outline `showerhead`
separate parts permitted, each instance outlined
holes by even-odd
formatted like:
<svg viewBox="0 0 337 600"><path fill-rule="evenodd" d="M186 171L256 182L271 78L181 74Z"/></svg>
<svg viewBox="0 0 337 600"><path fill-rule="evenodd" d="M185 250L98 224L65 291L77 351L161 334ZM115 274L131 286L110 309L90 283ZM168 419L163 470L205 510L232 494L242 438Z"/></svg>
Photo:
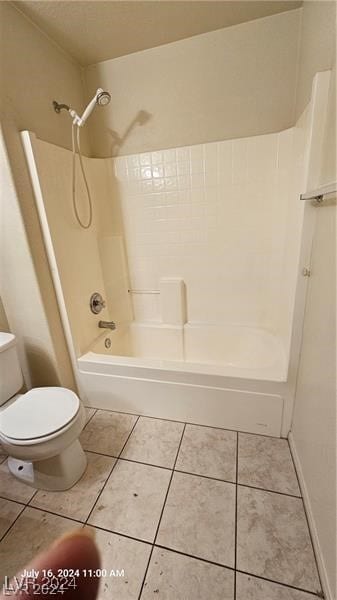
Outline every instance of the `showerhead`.
<svg viewBox="0 0 337 600"><path fill-rule="evenodd" d="M77 113L72 109L69 110L70 115L73 117L73 124L79 125L79 127L83 126L97 104L101 106L105 106L110 103L111 97L109 92L105 91L101 88L98 88L95 95L89 103L85 109L81 117L79 117Z"/></svg>
<svg viewBox="0 0 337 600"><path fill-rule="evenodd" d="M101 88L98 88L95 95L89 103L84 111L82 116L78 119L77 123L79 126L83 126L85 122L90 115L94 108L96 104L103 106L107 105L110 101L111 97L109 93Z"/></svg>
<svg viewBox="0 0 337 600"><path fill-rule="evenodd" d="M96 99L97 104L98 104L101 106L105 106L110 103L111 99L111 96L109 92L105 91L102 90L101 92L97 94Z"/></svg>

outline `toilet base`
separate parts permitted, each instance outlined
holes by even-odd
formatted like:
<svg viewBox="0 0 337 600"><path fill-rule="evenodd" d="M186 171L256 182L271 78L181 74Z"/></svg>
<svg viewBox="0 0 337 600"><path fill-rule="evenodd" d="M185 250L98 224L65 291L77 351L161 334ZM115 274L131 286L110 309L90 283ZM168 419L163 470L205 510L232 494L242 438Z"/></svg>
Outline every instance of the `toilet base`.
<svg viewBox="0 0 337 600"><path fill-rule="evenodd" d="M82 477L87 465L87 458L79 441L77 440L58 455L48 459L31 462L9 457L8 460L8 468L12 475L26 484L38 489L53 491L62 491L70 488Z"/></svg>

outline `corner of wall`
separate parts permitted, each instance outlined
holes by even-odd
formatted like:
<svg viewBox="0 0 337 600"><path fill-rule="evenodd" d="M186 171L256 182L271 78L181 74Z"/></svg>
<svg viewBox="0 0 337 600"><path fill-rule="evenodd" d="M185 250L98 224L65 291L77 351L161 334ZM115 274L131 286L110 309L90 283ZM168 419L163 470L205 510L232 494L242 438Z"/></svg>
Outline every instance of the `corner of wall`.
<svg viewBox="0 0 337 600"><path fill-rule="evenodd" d="M334 61L336 50L336 2L329 0L322 1L318 0L311 0L303 3L301 19L299 67L296 96L296 101L295 120L297 120L310 100L311 81L316 73L326 70L331 69Z"/></svg>
<svg viewBox="0 0 337 600"><path fill-rule="evenodd" d="M293 123L295 124L297 119L296 118L296 112L298 92L299 81L300 69L301 51L302 39L303 15L303 7L297 10L299 14L298 29L298 40L297 47L296 66L296 70L295 87L294 91L293 112Z"/></svg>

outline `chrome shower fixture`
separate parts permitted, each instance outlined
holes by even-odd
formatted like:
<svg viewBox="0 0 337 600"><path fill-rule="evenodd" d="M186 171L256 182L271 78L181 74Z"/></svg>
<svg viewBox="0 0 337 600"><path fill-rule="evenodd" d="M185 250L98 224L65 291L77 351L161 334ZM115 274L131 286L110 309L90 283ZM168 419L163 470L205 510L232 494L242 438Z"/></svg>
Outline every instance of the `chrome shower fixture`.
<svg viewBox="0 0 337 600"><path fill-rule="evenodd" d="M74 109L65 104L60 104L54 100L53 105L55 112L60 113L62 109L67 110L73 119L73 124L82 127L92 112L96 105L102 106L106 106L111 101L111 96L109 92L105 91L101 88L98 88L94 96L85 109L81 117L77 113Z"/></svg>

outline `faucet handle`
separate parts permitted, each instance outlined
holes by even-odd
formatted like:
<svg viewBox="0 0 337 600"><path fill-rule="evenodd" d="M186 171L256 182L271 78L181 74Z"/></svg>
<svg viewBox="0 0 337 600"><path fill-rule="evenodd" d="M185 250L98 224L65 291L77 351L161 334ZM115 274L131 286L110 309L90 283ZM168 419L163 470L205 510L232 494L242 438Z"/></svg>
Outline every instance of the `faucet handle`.
<svg viewBox="0 0 337 600"><path fill-rule="evenodd" d="M100 293L96 292L91 295L90 300L90 307L91 311L95 314L99 314L100 313L102 309L106 307L106 303Z"/></svg>

